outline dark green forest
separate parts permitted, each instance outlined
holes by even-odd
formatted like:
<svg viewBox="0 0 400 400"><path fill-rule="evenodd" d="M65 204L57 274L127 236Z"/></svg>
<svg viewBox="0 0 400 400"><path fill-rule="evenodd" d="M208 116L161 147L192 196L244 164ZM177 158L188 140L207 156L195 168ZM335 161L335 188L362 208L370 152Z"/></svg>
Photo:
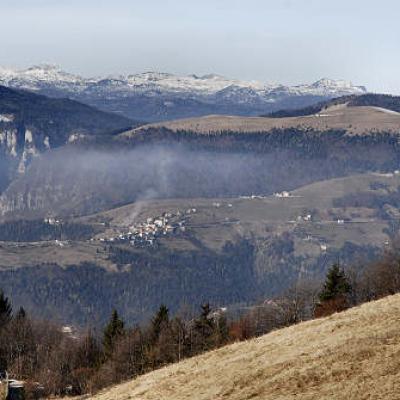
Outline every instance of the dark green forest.
<svg viewBox="0 0 400 400"><path fill-rule="evenodd" d="M8 221L0 224L0 241L31 242L51 240L85 240L90 238L93 236L94 230L92 226L77 223L67 222L63 222L55 224L50 224L41 220L17 220L15 221Z"/></svg>
<svg viewBox="0 0 400 400"><path fill-rule="evenodd" d="M268 263L262 267L256 267L257 249L254 242L247 240L242 240L237 243L227 243L221 252L205 249L194 251L172 251L164 247L137 249L121 246L105 246L98 251L103 252L118 266L118 271L108 271L97 265L90 263L65 267L50 264L0 271L0 279L5 292L12 296L16 305L24 305L28 311L37 317L84 325L98 326L105 322L105 318L113 308L119 309L131 324L147 320L160 304L165 303L174 312L185 306L195 307L205 301L209 301L218 306L242 303L248 303L278 295L284 291L301 276L300 271L303 265L307 266L307 273L302 276L319 279L329 266L338 259L347 264L355 260L374 260L380 255L379 249L366 246L357 246L348 242L341 250L330 250L311 263L305 259L295 256L289 240L275 239L264 250L268 255Z"/></svg>

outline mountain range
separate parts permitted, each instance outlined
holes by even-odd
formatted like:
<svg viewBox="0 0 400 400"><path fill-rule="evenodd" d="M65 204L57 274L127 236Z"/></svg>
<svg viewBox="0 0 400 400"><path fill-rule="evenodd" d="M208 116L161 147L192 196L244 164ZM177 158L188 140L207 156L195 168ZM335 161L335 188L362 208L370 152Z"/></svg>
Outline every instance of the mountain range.
<svg viewBox="0 0 400 400"><path fill-rule="evenodd" d="M368 90L363 86L356 86L349 82L341 80L322 79L311 84L304 84L295 86L231 79L215 74L200 76L195 75L181 76L168 73L152 72L91 78L87 78L66 72L59 67L51 65L40 65L21 70L0 67L0 84L12 88L23 89L54 97L68 97L96 107L102 110L118 113L132 119L150 122L215 114L233 114L245 116L252 116L284 109L304 107L326 99L355 94L365 94Z"/></svg>

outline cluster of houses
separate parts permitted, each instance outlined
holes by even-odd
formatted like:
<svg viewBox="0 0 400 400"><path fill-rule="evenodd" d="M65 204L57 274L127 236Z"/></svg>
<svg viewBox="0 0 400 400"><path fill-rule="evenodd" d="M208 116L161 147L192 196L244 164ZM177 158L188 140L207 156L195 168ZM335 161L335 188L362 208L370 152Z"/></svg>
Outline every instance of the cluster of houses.
<svg viewBox="0 0 400 400"><path fill-rule="evenodd" d="M56 226L61 224L62 222L62 220L54 218L55 217L47 217L45 218L44 219L44 223L51 225L55 225Z"/></svg>
<svg viewBox="0 0 400 400"><path fill-rule="evenodd" d="M146 222L142 222L129 227L128 232L120 233L113 237L98 239L102 242L129 243L133 246L141 247L148 246L153 246L158 238L169 235L186 232L186 215L196 213L197 209L191 208L182 213L179 211L175 214L165 212L160 216L147 218Z"/></svg>
<svg viewBox="0 0 400 400"><path fill-rule="evenodd" d="M290 193L291 192L285 191L278 193L274 193L274 197L283 198L285 198L292 197Z"/></svg>
<svg viewBox="0 0 400 400"><path fill-rule="evenodd" d="M305 215L301 215L297 216L296 220L298 221L296 222L311 222L312 220L312 216L311 214L307 214Z"/></svg>

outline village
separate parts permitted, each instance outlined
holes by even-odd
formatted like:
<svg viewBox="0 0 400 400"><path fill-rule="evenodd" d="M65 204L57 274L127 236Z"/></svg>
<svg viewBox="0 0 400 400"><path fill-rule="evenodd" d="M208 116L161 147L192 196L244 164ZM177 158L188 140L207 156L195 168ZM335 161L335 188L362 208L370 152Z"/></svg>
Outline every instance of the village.
<svg viewBox="0 0 400 400"><path fill-rule="evenodd" d="M198 211L194 208L190 208L183 212L178 210L176 213L164 212L159 216L153 217L148 217L145 222L140 222L132 225L126 228L120 227L113 227L118 229L117 233L107 237L101 237L97 239L91 239L91 241L98 240L101 242L110 243L128 243L133 246L140 247L154 246L159 238L164 237L181 234L185 232L188 218L191 214L194 214Z"/></svg>

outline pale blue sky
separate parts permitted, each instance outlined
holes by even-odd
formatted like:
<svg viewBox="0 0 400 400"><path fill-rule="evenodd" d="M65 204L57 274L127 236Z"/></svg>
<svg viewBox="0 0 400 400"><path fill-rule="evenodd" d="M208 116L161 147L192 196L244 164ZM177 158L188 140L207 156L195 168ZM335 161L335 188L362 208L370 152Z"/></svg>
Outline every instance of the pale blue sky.
<svg viewBox="0 0 400 400"><path fill-rule="evenodd" d="M0 0L1 31L0 40L0 65L22 67L44 62L58 63L69 71L90 75L117 73L134 73L152 70L186 74L192 73L203 74L214 72L231 77L294 84L314 81L322 77L341 78L365 85L372 90L400 94L400 0L336 0L332 1L312 0L112 0Z"/></svg>

